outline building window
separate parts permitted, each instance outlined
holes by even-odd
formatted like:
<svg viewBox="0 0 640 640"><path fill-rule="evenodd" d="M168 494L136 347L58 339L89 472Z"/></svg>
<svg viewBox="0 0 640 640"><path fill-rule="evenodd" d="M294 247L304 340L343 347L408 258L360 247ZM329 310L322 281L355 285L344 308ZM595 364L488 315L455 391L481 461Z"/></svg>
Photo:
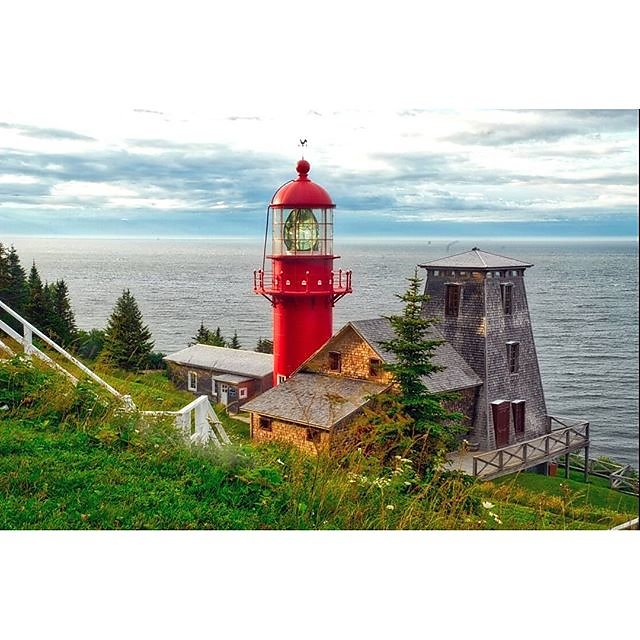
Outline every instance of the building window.
<svg viewBox="0 0 640 640"><path fill-rule="evenodd" d="M188 374L188 390L193 391L197 391L197 375L195 372L189 371Z"/></svg>
<svg viewBox="0 0 640 640"><path fill-rule="evenodd" d="M439 276L440 274L439 270L434 270L433 273L434 276Z"/></svg>
<svg viewBox="0 0 640 640"><path fill-rule="evenodd" d="M507 350L507 358L509 370L510 374L518 373L519 369L519 342L506 342Z"/></svg>
<svg viewBox="0 0 640 640"><path fill-rule="evenodd" d="M315 444L319 446L321 439L321 434L320 430L311 428L306 428L306 440Z"/></svg>
<svg viewBox="0 0 640 640"><path fill-rule="evenodd" d="M247 388L245 387L240 387L239 390L239 397L240 399L244 399L247 398Z"/></svg>
<svg viewBox="0 0 640 640"><path fill-rule="evenodd" d="M524 434L525 428L525 400L514 400L511 404L513 419L514 429L515 433Z"/></svg>
<svg viewBox="0 0 640 640"><path fill-rule="evenodd" d="M382 366L381 368L382 363L380 359L374 358L369 358L369 376L374 377L378 377L382 372Z"/></svg>
<svg viewBox="0 0 640 640"><path fill-rule="evenodd" d="M286 381L287 377L285 375L279 374L277 376L277 383L278 385Z"/></svg>
<svg viewBox="0 0 640 640"><path fill-rule="evenodd" d="M460 296L461 286L457 284L445 284L445 315L455 317L459 316Z"/></svg>
<svg viewBox="0 0 640 640"><path fill-rule="evenodd" d="M505 315L511 315L513 308L513 296L512 298L513 285L510 283L504 283L500 285L500 286L503 311Z"/></svg>
<svg viewBox="0 0 640 640"><path fill-rule="evenodd" d="M272 431L272 428L271 419L267 417L260 417L259 420L259 428L262 430L270 432Z"/></svg>
<svg viewBox="0 0 640 640"><path fill-rule="evenodd" d="M341 352L329 352L329 368L331 371L340 372L341 370Z"/></svg>

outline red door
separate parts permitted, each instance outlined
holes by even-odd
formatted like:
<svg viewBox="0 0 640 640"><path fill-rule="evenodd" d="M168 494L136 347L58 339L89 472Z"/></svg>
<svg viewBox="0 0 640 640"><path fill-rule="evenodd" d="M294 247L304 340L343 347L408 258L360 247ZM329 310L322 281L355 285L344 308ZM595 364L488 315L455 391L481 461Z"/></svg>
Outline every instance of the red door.
<svg viewBox="0 0 640 640"><path fill-rule="evenodd" d="M491 403L494 428L497 449L507 446L509 443L510 406L509 401L497 401Z"/></svg>

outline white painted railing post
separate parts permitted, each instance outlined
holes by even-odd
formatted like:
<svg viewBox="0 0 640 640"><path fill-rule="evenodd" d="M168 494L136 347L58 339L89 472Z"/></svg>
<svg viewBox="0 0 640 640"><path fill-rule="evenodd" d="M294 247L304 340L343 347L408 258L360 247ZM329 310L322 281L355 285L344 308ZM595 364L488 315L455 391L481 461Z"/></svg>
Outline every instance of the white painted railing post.
<svg viewBox="0 0 640 640"><path fill-rule="evenodd" d="M23 350L25 355L30 358L32 353L33 353L32 334L30 327L23 323Z"/></svg>

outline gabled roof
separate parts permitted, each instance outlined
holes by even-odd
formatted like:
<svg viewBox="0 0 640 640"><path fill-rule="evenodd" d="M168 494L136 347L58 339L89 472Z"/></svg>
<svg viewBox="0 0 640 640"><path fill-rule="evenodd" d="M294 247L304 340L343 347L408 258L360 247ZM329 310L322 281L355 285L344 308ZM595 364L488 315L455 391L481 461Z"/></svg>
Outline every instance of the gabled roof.
<svg viewBox="0 0 640 640"><path fill-rule="evenodd" d="M436 347L432 361L437 365L444 367L444 370L435 372L424 378L424 383L432 393L457 390L482 385L482 380L462 357L444 338L441 332L436 327L432 326L428 330L427 335L429 339L438 340L444 340L443 344ZM381 341L388 341L396 337L389 321L385 318L365 319L348 323L380 356L383 361L389 363L396 362L395 355L379 346Z"/></svg>
<svg viewBox="0 0 640 640"><path fill-rule="evenodd" d="M461 268L479 270L478 271L507 268L527 268L534 265L511 258L483 251L475 247L469 251L441 258L424 264L418 265L423 268Z"/></svg>
<svg viewBox="0 0 640 640"><path fill-rule="evenodd" d="M255 378L260 378L273 372L273 355L245 350L199 344L197 344L164 357L165 361L183 365L187 365Z"/></svg>
<svg viewBox="0 0 640 640"><path fill-rule="evenodd" d="M273 418L321 428L329 429L364 405L372 395L376 395L385 390L389 385L379 384L363 380L344 378L315 373L298 372L282 383L270 389L243 405L243 410L254 412Z"/></svg>

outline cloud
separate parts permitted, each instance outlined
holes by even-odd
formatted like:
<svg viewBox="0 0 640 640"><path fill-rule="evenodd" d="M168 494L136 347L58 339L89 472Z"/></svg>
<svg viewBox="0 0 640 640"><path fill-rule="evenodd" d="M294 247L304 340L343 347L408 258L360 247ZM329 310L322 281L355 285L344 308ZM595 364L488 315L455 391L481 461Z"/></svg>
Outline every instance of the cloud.
<svg viewBox="0 0 640 640"><path fill-rule="evenodd" d="M4 122L0 122L0 128L11 129L16 131L23 135L35 138L44 139L67 140L90 141L95 141L95 138L75 132L67 130L52 128L44 128L35 126L19 124L13 124Z"/></svg>
<svg viewBox="0 0 640 640"><path fill-rule="evenodd" d="M502 113L518 117L518 122L499 120L500 112L492 119L483 122L477 121L471 123L471 128L445 137L447 141L465 145L499 146L506 145L556 142L570 137L581 136L599 136L604 133L637 131L638 119L636 111L618 110L540 110L534 111L523 110Z"/></svg>

